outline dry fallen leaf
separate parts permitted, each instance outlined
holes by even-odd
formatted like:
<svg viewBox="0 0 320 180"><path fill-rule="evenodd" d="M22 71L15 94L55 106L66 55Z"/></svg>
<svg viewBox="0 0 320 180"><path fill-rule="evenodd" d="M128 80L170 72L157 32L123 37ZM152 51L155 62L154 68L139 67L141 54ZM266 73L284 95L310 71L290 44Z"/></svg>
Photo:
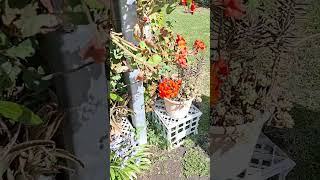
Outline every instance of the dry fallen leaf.
<svg viewBox="0 0 320 180"><path fill-rule="evenodd" d="M136 81L143 81L144 79L144 72L143 71L139 71L139 73L136 78Z"/></svg>
<svg viewBox="0 0 320 180"><path fill-rule="evenodd" d="M87 45L87 46L81 49L79 54L82 59L86 59L91 58L97 63L101 63L105 62L106 56L105 58L106 52L106 50L103 44L98 42L97 38L93 38Z"/></svg>

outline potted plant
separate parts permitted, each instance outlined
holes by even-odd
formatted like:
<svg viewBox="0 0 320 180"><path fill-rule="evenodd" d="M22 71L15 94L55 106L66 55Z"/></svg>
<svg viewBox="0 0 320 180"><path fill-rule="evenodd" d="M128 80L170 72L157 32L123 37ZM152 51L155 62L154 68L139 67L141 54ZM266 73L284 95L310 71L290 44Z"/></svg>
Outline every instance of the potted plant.
<svg viewBox="0 0 320 180"><path fill-rule="evenodd" d="M204 63L204 58L200 55L202 55L202 51L206 48L205 44L200 40L196 40L191 51L187 51L186 43L185 39L181 35L177 35L176 44L177 45L176 64L177 74L172 74L170 78L164 77L160 82L158 86L159 96L160 98L164 99L165 107L168 114L173 118L181 118L185 117L188 113L191 106L193 100L201 101L200 95L198 90L195 85L201 73Z"/></svg>
<svg viewBox="0 0 320 180"><path fill-rule="evenodd" d="M211 161L214 173L213 174L213 179L226 179L235 177L241 173L247 168L253 152L254 148L263 126L266 122L270 125L281 127L293 127L293 122L289 113L291 106L289 92L283 88L281 83L288 75L283 76L283 71L288 69L289 59L285 58L290 52L287 47L290 45L289 41L292 36L292 23L287 23L285 28L279 28L278 24L281 22L293 22L295 18L295 6L290 6L286 3L282 3L281 0L275 0L270 3L259 2L255 4L249 3L245 5L241 5L240 1L234 0L229 1L217 0L213 6L213 11L212 22L214 26L212 37L213 47L216 58L213 61L211 68L211 104L212 110L211 115L212 125L209 133L211 138L209 151L212 158ZM284 10L290 13L284 13Z"/></svg>

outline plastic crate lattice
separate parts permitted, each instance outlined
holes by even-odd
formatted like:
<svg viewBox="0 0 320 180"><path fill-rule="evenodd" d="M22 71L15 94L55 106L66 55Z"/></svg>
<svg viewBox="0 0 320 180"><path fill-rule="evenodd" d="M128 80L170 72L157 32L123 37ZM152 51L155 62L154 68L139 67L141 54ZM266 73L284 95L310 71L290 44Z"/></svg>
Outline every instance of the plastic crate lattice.
<svg viewBox="0 0 320 180"><path fill-rule="evenodd" d="M187 135L193 134L197 134L198 132L198 125L202 112L197 108L193 105L191 105L191 107L188 113L185 117L180 119L172 118L168 115L165 109L164 100L160 100L155 103L152 114L152 118L156 123L161 130L163 135L169 142L171 146L171 148L174 148L180 146Z"/></svg>

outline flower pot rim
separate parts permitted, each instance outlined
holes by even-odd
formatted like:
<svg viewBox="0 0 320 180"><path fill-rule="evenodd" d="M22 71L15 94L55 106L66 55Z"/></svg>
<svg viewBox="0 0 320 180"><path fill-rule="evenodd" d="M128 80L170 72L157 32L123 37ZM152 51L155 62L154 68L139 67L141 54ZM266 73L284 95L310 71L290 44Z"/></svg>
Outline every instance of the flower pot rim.
<svg viewBox="0 0 320 180"><path fill-rule="evenodd" d="M189 102L194 100L196 98L192 97L194 98L190 98L189 100L183 101L177 101L166 98L162 98L165 100L170 102L170 103L178 105L183 104L186 102Z"/></svg>

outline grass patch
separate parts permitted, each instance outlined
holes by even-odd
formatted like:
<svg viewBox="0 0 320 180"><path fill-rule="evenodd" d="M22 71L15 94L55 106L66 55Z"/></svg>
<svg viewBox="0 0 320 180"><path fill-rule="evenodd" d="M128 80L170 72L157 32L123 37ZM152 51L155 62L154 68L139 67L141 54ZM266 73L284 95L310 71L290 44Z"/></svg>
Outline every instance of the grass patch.
<svg viewBox="0 0 320 180"><path fill-rule="evenodd" d="M204 155L204 153L201 153L201 149L196 147L196 148L189 149L185 154L182 160L183 171L183 175L188 178L188 177L195 176L209 176L210 162L209 158Z"/></svg>
<svg viewBox="0 0 320 180"><path fill-rule="evenodd" d="M320 32L320 1L318 0L309 0L311 4L310 9L307 10L308 14L307 12L308 21L306 22L307 30L308 31L312 33L316 33Z"/></svg>

